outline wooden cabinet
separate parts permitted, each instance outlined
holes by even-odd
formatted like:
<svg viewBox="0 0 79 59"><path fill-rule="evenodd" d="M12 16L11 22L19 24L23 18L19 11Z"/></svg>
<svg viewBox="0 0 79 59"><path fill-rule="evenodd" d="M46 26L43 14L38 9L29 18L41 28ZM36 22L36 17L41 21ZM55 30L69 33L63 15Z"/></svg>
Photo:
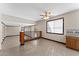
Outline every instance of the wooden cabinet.
<svg viewBox="0 0 79 59"><path fill-rule="evenodd" d="M76 37L68 36L66 38L66 46L71 48L75 48L75 38Z"/></svg>
<svg viewBox="0 0 79 59"><path fill-rule="evenodd" d="M76 49L79 50L79 37L76 37Z"/></svg>
<svg viewBox="0 0 79 59"><path fill-rule="evenodd" d="M79 37L67 36L66 37L66 46L70 48L79 50Z"/></svg>

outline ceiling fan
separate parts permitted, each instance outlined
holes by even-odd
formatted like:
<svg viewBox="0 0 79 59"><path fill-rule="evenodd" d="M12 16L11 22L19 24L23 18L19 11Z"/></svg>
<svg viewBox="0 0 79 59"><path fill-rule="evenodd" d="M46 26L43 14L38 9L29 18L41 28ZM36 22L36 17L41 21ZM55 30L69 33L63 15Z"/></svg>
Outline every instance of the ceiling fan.
<svg viewBox="0 0 79 59"><path fill-rule="evenodd" d="M41 20L42 19L47 20L51 17L51 11L47 11L43 12L40 16L42 16Z"/></svg>

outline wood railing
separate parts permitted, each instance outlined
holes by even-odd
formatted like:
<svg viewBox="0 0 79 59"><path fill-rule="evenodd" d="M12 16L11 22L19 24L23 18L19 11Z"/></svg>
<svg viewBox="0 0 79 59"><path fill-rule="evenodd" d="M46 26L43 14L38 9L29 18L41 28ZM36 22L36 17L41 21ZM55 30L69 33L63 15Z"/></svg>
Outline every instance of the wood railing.
<svg viewBox="0 0 79 59"><path fill-rule="evenodd" d="M20 44L23 45L24 45L24 41L33 40L33 39L37 39L42 37L42 31L27 31L25 32L20 32Z"/></svg>

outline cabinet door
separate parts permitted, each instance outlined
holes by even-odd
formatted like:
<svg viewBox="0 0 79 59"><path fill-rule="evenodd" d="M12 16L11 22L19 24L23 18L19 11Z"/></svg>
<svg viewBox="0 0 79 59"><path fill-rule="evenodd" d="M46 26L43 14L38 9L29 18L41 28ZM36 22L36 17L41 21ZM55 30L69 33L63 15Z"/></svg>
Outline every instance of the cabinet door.
<svg viewBox="0 0 79 59"><path fill-rule="evenodd" d="M70 48L75 48L75 37L69 36L67 36L66 39L66 46Z"/></svg>
<svg viewBox="0 0 79 59"><path fill-rule="evenodd" d="M75 43L76 39L75 38L70 41L71 43L71 48L74 48L75 50Z"/></svg>
<svg viewBox="0 0 79 59"><path fill-rule="evenodd" d="M71 39L71 37L67 36L66 39L66 45L67 47L71 47L70 41Z"/></svg>
<svg viewBox="0 0 79 59"><path fill-rule="evenodd" d="M79 37L76 37L76 49L79 50Z"/></svg>

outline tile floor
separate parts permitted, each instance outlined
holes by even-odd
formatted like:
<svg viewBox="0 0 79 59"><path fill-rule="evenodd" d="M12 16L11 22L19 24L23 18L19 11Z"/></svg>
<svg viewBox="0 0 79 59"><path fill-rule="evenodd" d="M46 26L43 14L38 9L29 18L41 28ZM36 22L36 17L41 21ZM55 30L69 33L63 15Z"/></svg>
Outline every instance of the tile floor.
<svg viewBox="0 0 79 59"><path fill-rule="evenodd" d="M26 42L24 46L20 46L19 39L19 37L17 36L13 37L7 37L2 44L2 50L0 50L0 56L79 56L79 52L68 48L66 48L66 46L62 44L55 42L43 39L34 40L32 41Z"/></svg>

